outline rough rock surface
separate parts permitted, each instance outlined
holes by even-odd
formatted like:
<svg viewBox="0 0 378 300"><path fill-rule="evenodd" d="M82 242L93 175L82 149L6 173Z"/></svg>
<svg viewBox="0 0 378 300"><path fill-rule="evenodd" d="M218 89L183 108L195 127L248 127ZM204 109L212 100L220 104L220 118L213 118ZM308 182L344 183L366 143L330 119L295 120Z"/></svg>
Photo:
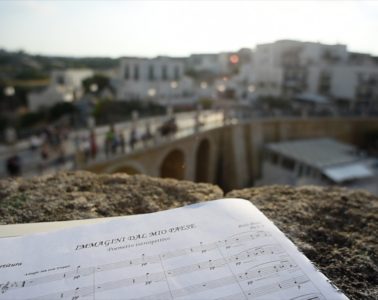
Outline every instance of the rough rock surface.
<svg viewBox="0 0 378 300"><path fill-rule="evenodd" d="M337 188L327 188L307 187L295 188L284 186L259 187L229 192L226 197L236 197L248 199L266 214L318 267L328 277L351 299L378 299L378 247L377 243L378 221L378 198L368 193ZM37 177L30 179L9 179L0 181L0 224L68 220L134 214L152 212L207 200L221 198L224 194L217 186L170 179L153 178L141 175L131 176L119 174L113 175L97 175L86 172L62 173L51 176Z"/></svg>
<svg viewBox="0 0 378 300"><path fill-rule="evenodd" d="M366 192L335 188L304 187L296 188L284 186L268 186L270 187L252 188L232 191L226 196L248 199L256 206L282 230L315 265L343 291L350 299L378 299L378 198Z"/></svg>
<svg viewBox="0 0 378 300"><path fill-rule="evenodd" d="M186 181L178 181L171 179L159 179L142 175L130 176L125 174L105 175L97 175L87 172L67 172L50 176L36 177L29 179L9 179L0 181L0 224L22 223L52 221L70 220L136 214L152 212L222 197L223 193L219 187L209 184L197 184Z"/></svg>

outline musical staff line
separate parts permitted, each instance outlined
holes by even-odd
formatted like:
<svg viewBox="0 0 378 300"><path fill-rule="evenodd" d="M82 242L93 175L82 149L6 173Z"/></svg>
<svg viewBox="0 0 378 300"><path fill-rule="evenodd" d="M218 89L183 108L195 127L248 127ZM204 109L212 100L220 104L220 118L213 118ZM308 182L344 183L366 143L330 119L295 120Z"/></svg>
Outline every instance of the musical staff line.
<svg viewBox="0 0 378 300"><path fill-rule="evenodd" d="M278 292L278 291L288 289L296 286L299 287L311 281L309 279L306 275L302 275L295 277L279 281L272 284L265 285L254 289L250 289L245 292L248 299L255 299L255 298ZM238 293L215 299L216 300L228 300L239 299L244 294Z"/></svg>
<svg viewBox="0 0 378 300"><path fill-rule="evenodd" d="M249 202L238 199L225 199L211 203L207 203L195 206L193 210L186 208L98 224L38 235L0 241L2 253L0 268L0 299L59 300L120 299L148 300L213 299L262 299L321 300L329 299L346 300L345 296L335 290L328 282L324 275L315 270L311 264L282 232Z"/></svg>
<svg viewBox="0 0 378 300"><path fill-rule="evenodd" d="M255 233L246 232L235 235L232 238L221 241L213 242L201 245L164 253L160 255L146 256L143 253L141 257L122 261L95 266L91 266L83 268L79 267L80 271L76 270L54 274L44 276L22 281L12 282L8 282L0 285L1 289L0 290L2 294L11 289L22 288L41 284L50 283L54 281L65 280L72 278L73 279L78 279L81 277L93 275L94 272L100 272L107 271L139 265L155 264L160 263L160 259L164 260L195 253L204 253L208 251L217 249L218 246L231 246L238 243L253 240L257 238L270 236L269 234L263 231L259 231Z"/></svg>
<svg viewBox="0 0 378 300"><path fill-rule="evenodd" d="M315 293L309 293L307 294L302 295L292 298L288 299L290 300L324 300L324 297L322 295Z"/></svg>
<svg viewBox="0 0 378 300"><path fill-rule="evenodd" d="M170 290L160 295L161 297L170 298L171 295L174 298L186 296L206 290L237 283L237 281L247 281L252 279L265 278L270 274L274 274L292 269L292 270L296 270L297 266L288 261L273 262L275 263L270 266L269 273L267 268L263 267L264 272L259 272L259 269L251 271L243 272L233 275L193 285L183 288L175 290ZM104 283L97 285L95 289L96 293L129 286L136 284L143 284L148 285L154 283L166 281L166 278L164 272L158 273L147 273L144 275L132 278L126 278L115 281L104 282ZM39 297L28 299L29 300L42 300L65 299L69 298L91 296L93 292L93 286L89 285L78 289L73 289L46 295ZM150 299L148 297L136 298L139 299Z"/></svg>

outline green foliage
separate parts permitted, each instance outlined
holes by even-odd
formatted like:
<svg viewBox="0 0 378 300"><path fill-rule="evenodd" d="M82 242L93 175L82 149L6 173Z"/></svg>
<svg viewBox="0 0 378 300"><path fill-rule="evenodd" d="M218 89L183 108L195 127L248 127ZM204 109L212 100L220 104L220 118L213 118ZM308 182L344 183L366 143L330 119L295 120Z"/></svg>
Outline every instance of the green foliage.
<svg viewBox="0 0 378 300"><path fill-rule="evenodd" d="M292 108L291 102L285 99L273 97L260 97L257 102L257 106L261 107L263 106L267 107L271 109L288 109Z"/></svg>
<svg viewBox="0 0 378 300"><path fill-rule="evenodd" d="M26 195L24 194L19 194L21 195L17 195L10 197L8 201L7 201L9 206L14 208L19 209L23 207L24 206L27 199Z"/></svg>
<svg viewBox="0 0 378 300"><path fill-rule="evenodd" d="M214 101L213 99L205 98L201 98L203 99L199 99L199 101L198 101L200 105L201 105L203 109L211 109L213 105Z"/></svg>
<svg viewBox="0 0 378 300"><path fill-rule="evenodd" d="M110 102L110 100L105 99L97 102L93 110L93 118L94 116L96 120L99 120L103 111L105 110L105 106L106 107L108 102Z"/></svg>
<svg viewBox="0 0 378 300"><path fill-rule="evenodd" d="M0 131L6 130L5 129L9 124L9 122L7 118L3 116L0 116Z"/></svg>
<svg viewBox="0 0 378 300"><path fill-rule="evenodd" d="M205 82L210 83L214 82L218 76L218 75L213 73L209 71L196 71L192 69L190 69L185 72L186 77L187 76L190 77L196 81L198 82L205 81Z"/></svg>
<svg viewBox="0 0 378 300"><path fill-rule="evenodd" d="M95 118L97 124L106 124L104 123L123 121L131 119L133 111L137 111L140 117L144 117L165 114L165 107L157 104L151 103L142 103L139 101L132 101L124 102L116 101L102 100L97 103L94 109L93 115Z"/></svg>
<svg viewBox="0 0 378 300"><path fill-rule="evenodd" d="M82 84L85 91L87 93L92 92L90 91L90 87L92 84L96 84L98 88L97 92L99 92L106 88L111 88L110 85L110 81L108 77L101 75L97 74L89 78L83 80Z"/></svg>
<svg viewBox="0 0 378 300"><path fill-rule="evenodd" d="M58 59L63 63L64 63L65 67L72 68L88 68L92 69L103 70L113 68L118 66L118 59L106 58L106 57L80 58L61 57L57 58Z"/></svg>
<svg viewBox="0 0 378 300"><path fill-rule="evenodd" d="M76 107L71 103L65 102L61 102L63 103L58 103L53 106L49 111L48 113L48 117L49 121L54 121L60 119L62 116L66 115L70 115L76 112Z"/></svg>
<svg viewBox="0 0 378 300"><path fill-rule="evenodd" d="M43 122L45 118L45 113L43 112L32 112L25 114L20 117L18 127L20 128L24 128L28 129L33 127Z"/></svg>
<svg viewBox="0 0 378 300"><path fill-rule="evenodd" d="M23 80L33 80L46 79L49 77L47 73L48 72L45 72L31 68L26 68L22 69L15 74L14 79Z"/></svg>
<svg viewBox="0 0 378 300"><path fill-rule="evenodd" d="M49 73L53 70L57 69L76 68L88 68L96 70L103 70L113 68L118 66L120 60L116 59L99 57L89 58L57 57L50 56L32 55L21 51L15 52L11 52L0 49L0 78L5 78L9 80L16 79L29 80L42 79L47 78Z"/></svg>
<svg viewBox="0 0 378 300"><path fill-rule="evenodd" d="M199 75L200 74L196 71L192 69L190 69L186 71L185 74L186 76L196 79L198 79Z"/></svg>
<svg viewBox="0 0 378 300"><path fill-rule="evenodd" d="M37 128L46 124L50 122L56 121L65 116L74 114L77 110L75 106L71 103L57 103L52 107L48 110L43 110L36 112L30 112L23 115L18 119L17 126L18 129L26 129ZM0 120L0 127L1 125L1 118Z"/></svg>

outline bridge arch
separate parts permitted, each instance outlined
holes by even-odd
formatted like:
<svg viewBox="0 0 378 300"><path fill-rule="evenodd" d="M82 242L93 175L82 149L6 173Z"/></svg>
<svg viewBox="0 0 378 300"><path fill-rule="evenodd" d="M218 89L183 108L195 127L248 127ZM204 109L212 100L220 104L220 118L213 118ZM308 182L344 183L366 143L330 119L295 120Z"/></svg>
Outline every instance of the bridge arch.
<svg viewBox="0 0 378 300"><path fill-rule="evenodd" d="M135 168L131 166L127 165L120 167L115 169L115 170L112 171L112 173L125 173L129 175L141 174L140 173L136 168Z"/></svg>
<svg viewBox="0 0 378 300"><path fill-rule="evenodd" d="M165 157L162 162L160 166L160 177L165 178L172 178L180 180L183 180L185 177L185 155L183 151L178 149L174 149L169 152Z"/></svg>
<svg viewBox="0 0 378 300"><path fill-rule="evenodd" d="M204 138L199 144L197 148L195 160L196 167L195 172L195 181L198 182L209 182L210 180L210 143L208 139Z"/></svg>
<svg viewBox="0 0 378 300"><path fill-rule="evenodd" d="M146 174L146 173L142 165L141 165L136 162L132 161L128 161L123 163L113 165L109 167L104 171L107 173L126 173L129 175L142 174Z"/></svg>

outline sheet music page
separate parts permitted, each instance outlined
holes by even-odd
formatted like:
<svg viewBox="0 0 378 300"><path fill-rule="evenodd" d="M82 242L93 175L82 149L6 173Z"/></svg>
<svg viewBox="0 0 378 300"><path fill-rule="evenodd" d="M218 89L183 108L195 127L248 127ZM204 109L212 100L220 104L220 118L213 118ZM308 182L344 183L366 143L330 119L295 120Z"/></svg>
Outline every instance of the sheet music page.
<svg viewBox="0 0 378 300"><path fill-rule="evenodd" d="M23 237L0 239L0 299L163 299L291 299L295 300L326 299L346 299L310 262L263 214L248 201L239 199L221 199L157 213L127 217L93 225L85 225L44 234L36 234Z"/></svg>

